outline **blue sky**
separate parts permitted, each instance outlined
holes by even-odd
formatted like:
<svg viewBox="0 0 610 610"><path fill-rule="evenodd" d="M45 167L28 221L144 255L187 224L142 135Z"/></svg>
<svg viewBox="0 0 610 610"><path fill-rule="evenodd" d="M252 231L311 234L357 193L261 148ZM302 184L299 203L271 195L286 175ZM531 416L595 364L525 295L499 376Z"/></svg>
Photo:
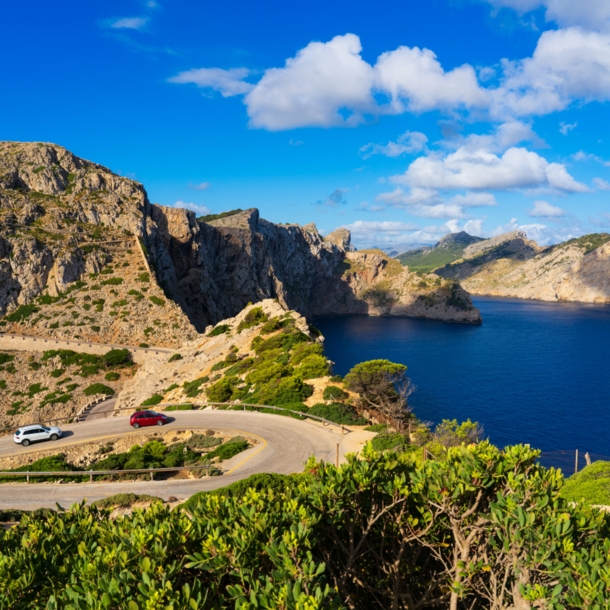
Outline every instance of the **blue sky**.
<svg viewBox="0 0 610 610"><path fill-rule="evenodd" d="M4 6L0 23L4 92L0 97L1 139L54 142L146 185L151 201L215 213L238 207L258 207L263 217L276 222L314 223L325 232L343 225L351 229L356 246L406 249L461 229L486 237L519 227L543 245L610 227L610 135L607 128L610 93L610 1L601 0L452 0L302 3L233 1L207 2L157 0L69 0L56 4L36 0Z"/></svg>

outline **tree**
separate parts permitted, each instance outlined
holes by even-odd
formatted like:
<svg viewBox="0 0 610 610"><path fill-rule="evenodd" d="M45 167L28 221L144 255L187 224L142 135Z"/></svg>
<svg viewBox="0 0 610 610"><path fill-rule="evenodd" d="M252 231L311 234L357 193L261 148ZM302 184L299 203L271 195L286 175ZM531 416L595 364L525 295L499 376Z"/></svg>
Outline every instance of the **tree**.
<svg viewBox="0 0 610 610"><path fill-rule="evenodd" d="M408 405L408 398L415 389L405 374L407 369L405 365L394 363L384 359L365 361L353 367L345 377L344 384L350 390L358 394L360 398L359 403L360 409L369 409L375 412L376 416L384 423L389 423L401 430L414 418Z"/></svg>

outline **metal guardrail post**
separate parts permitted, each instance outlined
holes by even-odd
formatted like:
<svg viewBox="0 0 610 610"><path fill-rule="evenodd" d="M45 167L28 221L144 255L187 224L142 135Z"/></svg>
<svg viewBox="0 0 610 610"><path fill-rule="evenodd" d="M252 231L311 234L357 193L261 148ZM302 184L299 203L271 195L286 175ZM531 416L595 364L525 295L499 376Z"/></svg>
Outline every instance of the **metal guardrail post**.
<svg viewBox="0 0 610 610"><path fill-rule="evenodd" d="M91 470L89 471L90 475L90 481L88 482L92 483L93 481L93 476L92 472L94 471Z"/></svg>

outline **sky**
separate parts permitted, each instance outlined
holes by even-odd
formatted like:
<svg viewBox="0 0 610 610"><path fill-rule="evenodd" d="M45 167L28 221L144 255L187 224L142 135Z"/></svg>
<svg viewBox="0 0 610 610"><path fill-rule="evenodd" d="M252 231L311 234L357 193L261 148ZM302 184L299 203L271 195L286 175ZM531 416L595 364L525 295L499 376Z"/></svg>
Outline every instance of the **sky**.
<svg viewBox="0 0 610 610"><path fill-rule="evenodd" d="M256 206L265 219L279 223L315 223L322 234L346 226L356 246L403 250L434 242L447 233L463 230L483 238L518 229L545 246L591 232L610 231L610 1L604 0L496 0L310 1L306 3L234 0L64 0L60 3L29 0L4 4L0 21L0 48L3 74L0 99L0 140L53 142L145 185L151 202L190 209L200 215Z"/></svg>

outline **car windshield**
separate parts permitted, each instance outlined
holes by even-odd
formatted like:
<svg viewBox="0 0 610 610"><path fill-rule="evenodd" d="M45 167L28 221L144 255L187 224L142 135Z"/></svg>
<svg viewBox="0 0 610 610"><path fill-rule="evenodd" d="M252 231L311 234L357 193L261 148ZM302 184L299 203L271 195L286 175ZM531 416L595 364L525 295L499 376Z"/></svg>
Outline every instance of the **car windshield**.
<svg viewBox="0 0 610 610"><path fill-rule="evenodd" d="M50 428L45 426L41 426L44 430L48 432L49 430L50 432Z"/></svg>
<svg viewBox="0 0 610 610"><path fill-rule="evenodd" d="M15 433L16 437L17 436L21 434L21 430L17 430Z"/></svg>

